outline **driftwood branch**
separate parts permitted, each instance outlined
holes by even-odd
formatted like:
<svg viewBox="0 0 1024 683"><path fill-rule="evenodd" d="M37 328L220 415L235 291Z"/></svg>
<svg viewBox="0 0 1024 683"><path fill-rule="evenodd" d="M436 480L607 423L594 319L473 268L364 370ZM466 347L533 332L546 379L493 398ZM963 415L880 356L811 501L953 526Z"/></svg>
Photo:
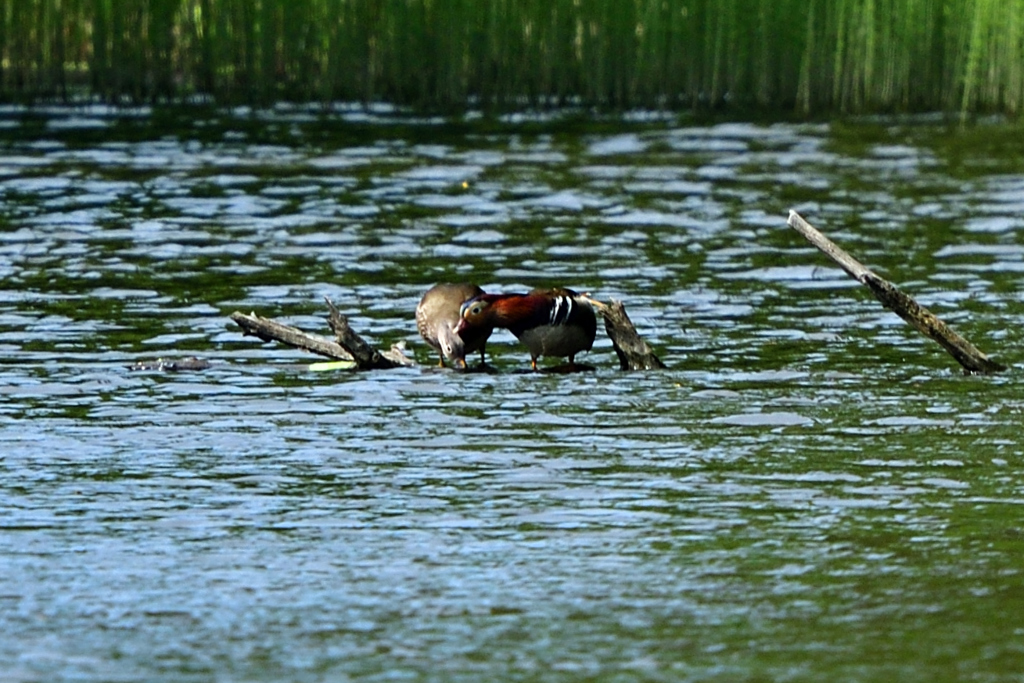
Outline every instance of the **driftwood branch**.
<svg viewBox="0 0 1024 683"><path fill-rule="evenodd" d="M337 308L329 298L325 297L326 303L330 312L328 320L328 324L335 333L337 342L347 350L355 361L359 369L387 369L397 367L416 365L415 361L406 357L398 347L394 346L388 351L380 351L368 343L352 330L346 317Z"/></svg>
<svg viewBox="0 0 1024 683"><path fill-rule="evenodd" d="M987 374L1006 370L1006 366L994 361L949 327L941 320L894 285L871 271L826 237L794 211L790 211L788 224L799 232L814 246L827 255L852 277L866 286L883 305L892 310L923 334L937 342L970 373Z"/></svg>
<svg viewBox="0 0 1024 683"><path fill-rule="evenodd" d="M650 346L641 338L625 311L625 307L620 301L614 300L607 304L587 297L592 306L601 314L604 320L606 332L611 340L622 370L643 370L662 369L666 367L654 353Z"/></svg>
<svg viewBox="0 0 1024 683"><path fill-rule="evenodd" d="M347 361L354 360L352 355L342 346L336 342L324 337L307 333L300 329L279 323L271 319L264 318L254 314L246 314L236 311L229 317L242 328L244 334L257 337L266 342L275 341L302 350L336 360Z"/></svg>
<svg viewBox="0 0 1024 683"><path fill-rule="evenodd" d="M335 360L355 362L357 369L375 369L414 365L416 361L406 358L401 350L393 346L389 351L379 351L364 340L350 328L345 316L341 314L328 298L327 304L330 311L329 324L336 335L336 341L252 314L233 313L230 318L240 326L245 334L258 337L264 341L274 341Z"/></svg>

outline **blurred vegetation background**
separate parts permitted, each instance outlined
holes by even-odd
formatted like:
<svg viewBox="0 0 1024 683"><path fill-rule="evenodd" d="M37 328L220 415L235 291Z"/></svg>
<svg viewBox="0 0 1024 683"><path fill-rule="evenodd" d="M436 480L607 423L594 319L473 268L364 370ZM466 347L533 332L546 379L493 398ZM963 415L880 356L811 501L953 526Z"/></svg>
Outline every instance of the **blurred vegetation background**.
<svg viewBox="0 0 1024 683"><path fill-rule="evenodd" d="M224 104L267 104L279 101L386 102L422 110L505 109L571 105L605 108L750 109L778 113L953 111L1018 113L1024 104L1024 0L0 0L0 100L11 102L90 97L118 103L176 101L196 98Z"/></svg>

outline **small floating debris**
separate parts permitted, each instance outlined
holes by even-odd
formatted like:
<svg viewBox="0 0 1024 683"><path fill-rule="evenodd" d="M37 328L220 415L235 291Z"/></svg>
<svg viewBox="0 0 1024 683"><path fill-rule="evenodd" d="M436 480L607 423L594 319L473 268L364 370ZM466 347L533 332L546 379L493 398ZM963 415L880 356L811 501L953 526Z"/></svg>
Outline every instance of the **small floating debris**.
<svg viewBox="0 0 1024 683"><path fill-rule="evenodd" d="M207 369L212 365L209 361L196 357L179 359L167 359L159 358L154 361L140 361L126 367L132 371L163 371L170 372L193 371L199 371Z"/></svg>
<svg viewBox="0 0 1024 683"><path fill-rule="evenodd" d="M330 361L326 362L322 362L312 363L308 365L308 370L312 372L328 372L340 370L347 370L356 369L359 365L354 361Z"/></svg>

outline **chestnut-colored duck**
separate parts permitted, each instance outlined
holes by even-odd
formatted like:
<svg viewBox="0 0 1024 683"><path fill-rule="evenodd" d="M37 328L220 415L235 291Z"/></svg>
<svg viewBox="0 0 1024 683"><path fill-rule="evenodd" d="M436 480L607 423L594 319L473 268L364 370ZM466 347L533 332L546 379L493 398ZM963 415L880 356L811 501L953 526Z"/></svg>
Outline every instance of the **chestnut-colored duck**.
<svg viewBox="0 0 1024 683"><path fill-rule="evenodd" d="M481 362L484 363L485 345L493 330L493 326L480 325L457 333L455 327L459 321L461 307L464 302L484 294L483 290L476 285L467 283L441 283L434 286L424 294L416 309L417 328L428 344L440 353L440 366L444 367L446 359L460 369L466 367L465 356L479 350L481 355Z"/></svg>
<svg viewBox="0 0 1024 683"><path fill-rule="evenodd" d="M590 303L574 291L564 288L536 289L527 294L485 294L476 296L462 304L459 319L454 331L464 336L485 329L489 332L494 328L504 328L509 330L530 350L532 369L537 370L537 359L543 356L554 357L567 357L571 367L578 352L591 350L596 334L596 316Z"/></svg>

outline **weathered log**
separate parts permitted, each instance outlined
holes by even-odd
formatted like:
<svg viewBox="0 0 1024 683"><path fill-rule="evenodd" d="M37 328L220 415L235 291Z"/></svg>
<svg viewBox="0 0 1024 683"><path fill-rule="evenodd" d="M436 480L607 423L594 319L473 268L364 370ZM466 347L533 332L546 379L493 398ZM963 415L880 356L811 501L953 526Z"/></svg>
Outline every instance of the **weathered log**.
<svg viewBox="0 0 1024 683"><path fill-rule="evenodd" d="M620 370L642 370L665 369L665 365L654 353L650 346L642 339L629 318L621 301L613 300L608 304L586 297L591 304L603 317L606 332L620 361Z"/></svg>
<svg viewBox="0 0 1024 683"><path fill-rule="evenodd" d="M275 341L302 350L336 360L353 361L353 355L335 341L324 337L307 333L297 328L279 323L271 319L264 318L254 314L246 314L236 311L229 317L242 328L244 334L257 337L266 342Z"/></svg>
<svg viewBox="0 0 1024 683"><path fill-rule="evenodd" d="M883 305L893 311L923 334L939 343L967 372L975 374L989 374L1006 370L1005 366L991 359L920 304L893 284L874 273L822 234L794 211L790 211L788 224L805 237L810 243L832 259L846 272L869 289Z"/></svg>
<svg viewBox="0 0 1024 683"><path fill-rule="evenodd" d="M393 345L389 351L380 351L368 343L352 330L346 317L337 308L329 298L324 297L330 313L328 319L328 324L335 333L337 342L349 352L357 365L358 369L386 369L416 365L415 361L406 357L399 347Z"/></svg>
<svg viewBox="0 0 1024 683"><path fill-rule="evenodd" d="M276 341L295 348L336 360L354 362L357 369L383 369L415 365L415 361L406 357L398 346L392 346L390 350L380 351L368 343L352 330L345 316L341 314L330 299L326 298L329 313L328 324L335 333L336 340L308 333L300 329L252 314L233 313L230 318L240 326L245 334L258 337L264 341Z"/></svg>

